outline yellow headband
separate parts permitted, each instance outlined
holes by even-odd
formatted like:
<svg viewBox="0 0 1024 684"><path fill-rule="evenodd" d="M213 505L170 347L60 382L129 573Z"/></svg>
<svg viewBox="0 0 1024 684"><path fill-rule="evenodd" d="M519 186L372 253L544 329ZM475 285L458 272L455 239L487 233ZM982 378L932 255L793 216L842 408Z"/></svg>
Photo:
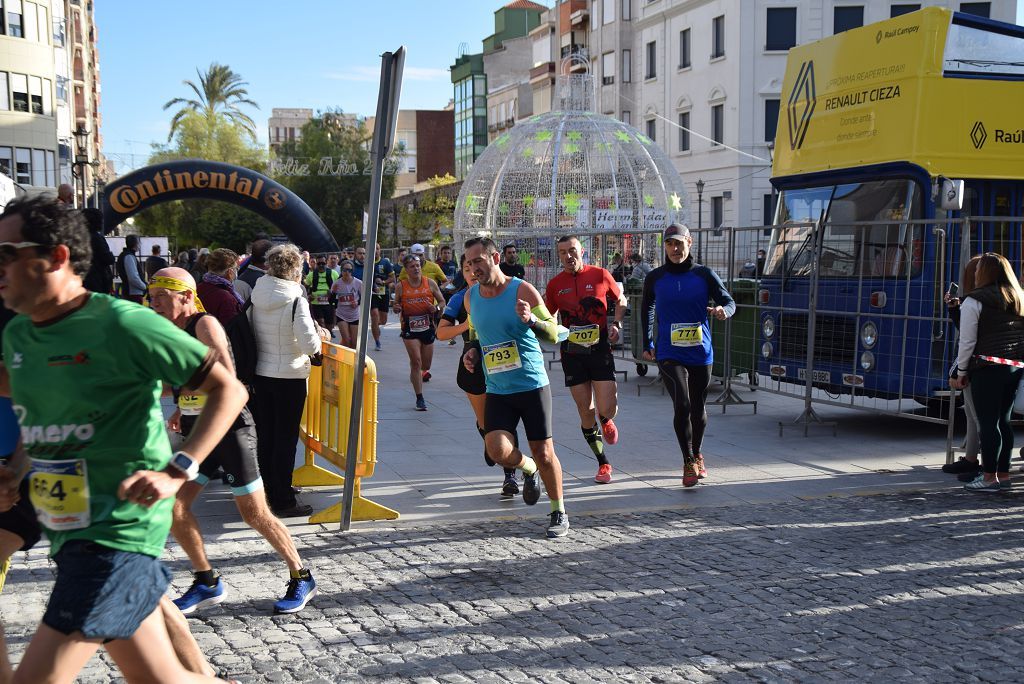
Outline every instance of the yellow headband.
<svg viewBox="0 0 1024 684"><path fill-rule="evenodd" d="M185 282L177 279L164 276L155 276L150 281L148 289L160 288L176 292L192 292L194 296L194 302L198 311L202 312L206 311L194 288Z"/></svg>

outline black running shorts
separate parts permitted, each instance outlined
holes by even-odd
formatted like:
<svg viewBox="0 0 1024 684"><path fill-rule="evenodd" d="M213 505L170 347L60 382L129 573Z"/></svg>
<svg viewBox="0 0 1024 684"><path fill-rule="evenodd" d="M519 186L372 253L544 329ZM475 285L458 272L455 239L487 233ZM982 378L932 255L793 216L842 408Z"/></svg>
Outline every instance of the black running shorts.
<svg viewBox="0 0 1024 684"><path fill-rule="evenodd" d="M36 514L29 497L29 479L26 475L21 482L19 491L20 499L12 508L0 514L0 529L13 533L22 539L23 545L20 550L27 551L33 547L41 538L41 528L37 520Z"/></svg>
<svg viewBox="0 0 1024 684"><path fill-rule="evenodd" d="M542 441L552 437L552 404L550 384L540 388L523 392L508 394L486 394L485 413L485 432L502 431L515 434L519 423L522 421L528 441Z"/></svg>
<svg viewBox="0 0 1024 684"><path fill-rule="evenodd" d="M371 297L371 301L372 307L380 311L387 313L390 309L389 299L387 295L379 295L373 294Z"/></svg>
<svg viewBox="0 0 1024 684"><path fill-rule="evenodd" d="M469 350L476 349L479 351L479 344L475 342L465 344L458 363L457 378L457 384L463 391L469 394L478 396L486 393L486 382L483 369L479 359L478 360L475 371L472 373L466 369L462 359Z"/></svg>
<svg viewBox="0 0 1024 684"><path fill-rule="evenodd" d="M248 408L244 408L229 431L200 466L199 475L195 481L201 485L206 485L219 468L223 469L227 482L235 497L253 493L263 488L257 457L257 435L254 422ZM197 418L196 416L181 416L182 435L187 436L191 431Z"/></svg>
<svg viewBox="0 0 1024 684"><path fill-rule="evenodd" d="M561 363L565 378L565 386L570 387L588 382L603 381L615 381L615 370L614 359L610 350L576 354L561 352Z"/></svg>
<svg viewBox="0 0 1024 684"><path fill-rule="evenodd" d="M417 340L426 345L433 344L436 338L435 329L432 327L427 330L419 332L403 331L400 336L405 340Z"/></svg>

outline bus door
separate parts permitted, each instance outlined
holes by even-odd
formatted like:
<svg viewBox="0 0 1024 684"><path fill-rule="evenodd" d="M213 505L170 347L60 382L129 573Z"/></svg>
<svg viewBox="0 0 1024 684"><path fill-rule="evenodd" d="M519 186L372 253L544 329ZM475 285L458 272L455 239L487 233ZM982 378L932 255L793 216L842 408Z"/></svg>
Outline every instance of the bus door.
<svg viewBox="0 0 1024 684"><path fill-rule="evenodd" d="M1007 181L970 181L968 186L964 212L971 216L992 217L994 220L985 220L972 224L971 254L994 252L1004 256L1010 261L1019 278L1022 271L1021 222L1000 219L999 217L1018 218L1024 215L1024 184Z"/></svg>

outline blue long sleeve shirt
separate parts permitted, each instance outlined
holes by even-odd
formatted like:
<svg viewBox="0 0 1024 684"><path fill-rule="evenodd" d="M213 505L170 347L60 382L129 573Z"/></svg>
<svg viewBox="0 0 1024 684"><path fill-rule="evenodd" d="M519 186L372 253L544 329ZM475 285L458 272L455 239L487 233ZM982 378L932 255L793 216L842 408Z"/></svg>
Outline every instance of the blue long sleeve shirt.
<svg viewBox="0 0 1024 684"><path fill-rule="evenodd" d="M707 309L710 301L724 308L727 316L732 316L736 309L735 302L716 273L708 267L693 263L692 255L679 264L668 262L650 272L645 279L640 315L645 324L643 328L643 349L654 349L658 361L671 360L684 365L709 365L713 363L710 326Z"/></svg>

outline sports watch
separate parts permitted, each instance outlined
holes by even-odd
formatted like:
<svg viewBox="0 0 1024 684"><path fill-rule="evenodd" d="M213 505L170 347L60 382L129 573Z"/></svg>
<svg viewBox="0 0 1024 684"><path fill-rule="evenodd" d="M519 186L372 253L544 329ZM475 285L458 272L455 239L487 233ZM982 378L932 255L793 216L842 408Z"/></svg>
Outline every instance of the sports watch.
<svg viewBox="0 0 1024 684"><path fill-rule="evenodd" d="M193 481L198 477L200 464L184 451L176 451L173 455L167 466L184 474L188 481Z"/></svg>

